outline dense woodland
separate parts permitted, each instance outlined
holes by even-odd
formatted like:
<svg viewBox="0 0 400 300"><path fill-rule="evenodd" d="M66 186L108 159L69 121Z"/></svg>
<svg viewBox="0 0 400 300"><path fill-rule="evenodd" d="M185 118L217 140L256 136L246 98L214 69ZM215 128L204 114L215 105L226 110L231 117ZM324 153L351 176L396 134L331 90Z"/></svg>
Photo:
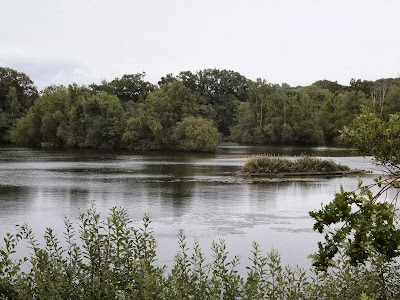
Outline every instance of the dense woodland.
<svg viewBox="0 0 400 300"><path fill-rule="evenodd" d="M146 150L169 150L214 152L222 139L236 142L289 145L311 145L336 144L339 131L359 114L363 105L379 117L387 121L390 114L400 111L400 78L392 78L370 81L352 79L348 87L325 79L308 86L291 87L287 84L272 84L260 79L253 81L237 72L229 70L206 69L195 72L183 71L176 75L168 74L160 79L157 86L145 80L145 73L124 75L111 81L104 80L99 84L94 83L87 86L72 84L67 87L52 85L39 92L28 75L12 69L0 67L0 142L35 147L67 147L124 148Z"/></svg>

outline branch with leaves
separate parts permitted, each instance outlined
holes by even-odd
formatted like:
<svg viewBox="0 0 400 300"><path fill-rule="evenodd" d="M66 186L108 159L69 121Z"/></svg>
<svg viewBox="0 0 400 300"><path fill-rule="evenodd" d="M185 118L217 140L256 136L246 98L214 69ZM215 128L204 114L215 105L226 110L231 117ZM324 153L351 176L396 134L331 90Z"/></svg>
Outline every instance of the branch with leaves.
<svg viewBox="0 0 400 300"><path fill-rule="evenodd" d="M377 178L374 183L364 186L360 180L356 190L348 192L341 187L340 193L336 193L334 200L317 211L310 211L310 215L315 221L314 230L325 234L325 242L318 242L318 253L309 256L313 259L313 265L320 270L325 270L329 267L334 265L334 256L342 249L352 265L364 263L373 257L380 256L389 261L400 255L400 231L396 209L400 191L400 114L392 115L388 122L380 120L370 112L364 109L363 114L356 118L351 126L344 128L341 138L349 145L369 155L374 156L375 162L387 170L387 176ZM393 198L388 199L389 191L395 190Z"/></svg>

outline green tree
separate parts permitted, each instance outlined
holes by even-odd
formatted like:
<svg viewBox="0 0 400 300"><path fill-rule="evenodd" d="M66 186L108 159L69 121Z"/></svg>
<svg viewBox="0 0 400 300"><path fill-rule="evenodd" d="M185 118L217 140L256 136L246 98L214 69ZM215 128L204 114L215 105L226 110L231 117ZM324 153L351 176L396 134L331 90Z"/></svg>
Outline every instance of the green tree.
<svg viewBox="0 0 400 300"><path fill-rule="evenodd" d="M0 67L0 117L1 121L0 130L0 142L10 142L10 131L17 119L21 114L25 114L29 108L38 97L38 92L31 79L25 74L9 68Z"/></svg>
<svg viewBox="0 0 400 300"><path fill-rule="evenodd" d="M151 92L148 96L145 102L131 107L123 136L124 143L127 147L137 149L153 149L192 151L202 151L211 152L216 151L219 140L219 135L217 130L212 126L211 122L198 117L199 109L192 91L179 81L174 81L170 84L163 85L161 89Z"/></svg>
<svg viewBox="0 0 400 300"><path fill-rule="evenodd" d="M0 143L2 142L6 142L8 141L8 137L7 135L9 131L10 125L9 115L6 113L0 108Z"/></svg>
<svg viewBox="0 0 400 300"><path fill-rule="evenodd" d="M376 163L386 168L388 176L377 178L373 184L364 187L360 181L357 190L349 192L342 190L336 194L334 200L317 211L310 212L310 216L316 221L313 229L325 234L325 241L318 243L318 252L314 256L313 264L320 269L325 269L333 265L333 257L343 248L351 264L356 265L380 256L388 261L400 255L400 229L398 225L398 218L395 211L400 185L399 181L400 175L400 114L393 114L387 122L377 118L373 113L365 109L362 114L356 118L350 126L344 128L341 137L351 146L369 155L374 156ZM384 196L391 189L397 190L393 199L388 199ZM334 225L340 225L335 229L331 229ZM375 193L371 192L374 187Z"/></svg>
<svg viewBox="0 0 400 300"><path fill-rule="evenodd" d="M144 104L141 104L135 111L135 113L128 117L123 135L123 142L125 146L131 149L147 150L148 149L159 149L156 136L158 136L162 130L161 125L148 115L145 115Z"/></svg>
<svg viewBox="0 0 400 300"><path fill-rule="evenodd" d="M70 107L67 113L66 122L63 129L63 136L66 141L68 146L98 148L115 148L121 145L122 136L124 128L124 112L120 101L117 97L105 93L100 94L88 97L80 96L77 99Z"/></svg>
<svg viewBox="0 0 400 300"><path fill-rule="evenodd" d="M350 124L356 116L360 114L362 105L367 105L369 101L366 94L362 92L350 91L351 92L346 92L337 96L336 101L335 116L336 122L336 128L340 130L345 126Z"/></svg>
<svg viewBox="0 0 400 300"><path fill-rule="evenodd" d="M20 113L20 105L18 102L18 98L16 90L17 89L13 86L11 86L7 95L6 96L6 100L4 106L6 112L14 116L16 116L18 117Z"/></svg>
<svg viewBox="0 0 400 300"><path fill-rule="evenodd" d="M4 142L5 143L10 143L10 130L13 126L17 119L20 115L21 111L21 107L18 101L18 97L16 92L16 88L10 85L8 94L6 96L6 100L4 106L4 110L0 108L0 143Z"/></svg>
<svg viewBox="0 0 400 300"><path fill-rule="evenodd" d="M333 96L329 91L315 87L310 87L294 89L282 89L274 85L265 83L265 80L258 79L257 82L250 82L248 105L241 105L237 119L237 125L233 126L231 138L236 141L277 144L324 144L324 133L318 118L318 114L323 103L331 100Z"/></svg>
<svg viewBox="0 0 400 300"><path fill-rule="evenodd" d="M389 115L395 113L400 112L400 86L392 86L389 90L384 102L382 109L383 110L382 115L381 117L386 120L390 119L389 118Z"/></svg>
<svg viewBox="0 0 400 300"><path fill-rule="evenodd" d="M248 97L248 92L249 86L248 79L239 73L229 70L205 69L197 72L198 81L196 89L206 100L213 108L216 114L215 119L218 130L225 136L230 135L230 127L235 124L237 111L240 101L247 101Z"/></svg>
<svg viewBox="0 0 400 300"><path fill-rule="evenodd" d="M65 87L59 87L54 92L45 94L42 95L29 110L26 115L17 121L16 125L11 134L12 140L15 143L19 145L33 146L60 147L64 145L63 141L59 133L62 125L65 120L64 114L70 100L68 92Z"/></svg>
<svg viewBox="0 0 400 300"><path fill-rule="evenodd" d="M258 123L256 119L252 113L250 109L250 102L241 102L238 109L237 120L237 124L232 127L231 132L231 138L233 141L247 143L255 143L263 140L263 135L261 131L257 131ZM261 135L257 135L258 132Z"/></svg>
<svg viewBox="0 0 400 300"><path fill-rule="evenodd" d="M238 106L241 101L247 101L248 97L249 81L246 77L237 72L230 70L219 70L214 68L201 70L195 73L188 71L182 71L176 77L169 73L158 82L160 86L170 85L175 81L179 81L183 83L185 87L189 88L195 96L199 109L200 116L214 121L218 129L224 136L228 136L230 132L230 127L235 124Z"/></svg>
<svg viewBox="0 0 400 300"><path fill-rule="evenodd" d="M318 113L323 103L332 97L332 94L327 90L312 86L307 87L303 87L298 90L295 97L291 97L291 123L293 131L293 142L296 144L324 144L324 134L321 126L318 121Z"/></svg>
<svg viewBox="0 0 400 300"><path fill-rule="evenodd" d="M41 112L36 106L32 106L28 111L26 115L18 120L15 125L15 127L11 130L10 135L11 142L22 146L26 146L37 147L41 145L42 139L42 135L40 130L41 128Z"/></svg>
<svg viewBox="0 0 400 300"><path fill-rule="evenodd" d="M104 93L91 96L86 89L72 85L67 88L63 87L57 87L55 91L43 94L28 111L27 115L18 120L11 134L11 138L13 142L19 145L50 147L89 147L104 148L119 147L121 140L123 131L124 117L123 109L119 99L117 97Z"/></svg>
<svg viewBox="0 0 400 300"><path fill-rule="evenodd" d="M342 138L346 143L355 147L360 151L369 155L374 156L377 164L385 167L392 174L397 174L400 170L400 114L398 113L390 115L389 120L385 121L377 117L365 107L363 107L361 116L358 116L350 126L344 128L342 132Z"/></svg>
<svg viewBox="0 0 400 300"><path fill-rule="evenodd" d="M332 94L337 94L342 92L346 90L346 87L345 87L337 82L337 81L322 80L318 80L311 85L314 86L315 86L320 88L329 90Z"/></svg>
<svg viewBox="0 0 400 300"><path fill-rule="evenodd" d="M254 116L257 123L258 127L262 130L264 126L268 121L267 113L269 112L272 105L272 94L276 91L275 87L271 84L267 84L265 80L257 79L257 82L250 82L249 94L249 98L250 108Z"/></svg>
<svg viewBox="0 0 400 300"><path fill-rule="evenodd" d="M232 127L232 133L231 137L233 140L245 142L268 143L278 144L284 142L289 143L291 138L282 133L283 128L287 129L289 117L288 98L285 91L272 84L268 84L265 80L258 79L254 82L250 82L248 104L241 103L237 117L237 124Z"/></svg>
<svg viewBox="0 0 400 300"><path fill-rule="evenodd" d="M180 81L176 81L169 85L164 85L161 89L151 92L144 103L136 107L136 112L127 120L127 124L124 135L124 141L127 146L131 148L146 149L173 149L174 147L171 141L171 135L174 127L178 122L182 121L184 117L192 116L197 114L197 105L193 94L190 89L186 88Z"/></svg>
<svg viewBox="0 0 400 300"><path fill-rule="evenodd" d="M25 73L19 72L10 68L0 67L0 106L3 110L9 112L6 108L7 99L7 95L11 92L16 93L16 97L21 108L21 109L26 111L34 102L38 97L38 92L36 87L33 82ZM11 91L14 87L15 91Z"/></svg>
<svg viewBox="0 0 400 300"><path fill-rule="evenodd" d="M132 74L125 74L120 78L116 78L110 82L103 80L100 85L92 84L90 85L90 89L96 93L100 93L105 92L116 96L120 99L122 103L130 101L139 102L143 102L146 98L149 93L155 89L155 86L149 82L144 80L146 73L142 73Z"/></svg>
<svg viewBox="0 0 400 300"><path fill-rule="evenodd" d="M352 78L350 82L350 88L355 91L360 92L360 91L368 95L371 91L373 88L374 82L371 81L358 79L356 80Z"/></svg>
<svg viewBox="0 0 400 300"><path fill-rule="evenodd" d="M172 74L173 73L169 73L165 76L161 77L162 78L158 81L158 85L161 87L165 86L166 85L171 85L173 82L178 80L179 79Z"/></svg>
<svg viewBox="0 0 400 300"><path fill-rule="evenodd" d="M172 140L176 143L176 149L182 151L212 152L216 152L219 143L220 137L218 130L214 127L210 121L205 120L201 118L196 118L191 116L185 118L180 122L177 123L173 130L172 136Z"/></svg>

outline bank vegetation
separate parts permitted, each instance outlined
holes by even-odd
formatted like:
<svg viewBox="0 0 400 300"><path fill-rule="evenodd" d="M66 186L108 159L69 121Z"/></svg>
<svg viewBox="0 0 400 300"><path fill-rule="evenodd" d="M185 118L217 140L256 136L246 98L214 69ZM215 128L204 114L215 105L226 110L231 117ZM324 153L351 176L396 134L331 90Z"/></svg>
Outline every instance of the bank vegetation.
<svg viewBox="0 0 400 300"><path fill-rule="evenodd" d="M21 226L19 232L5 236L5 247L0 249L0 299L199 299L330 299L397 299L400 295L400 278L399 263L389 262L379 257L373 257L370 266L352 266L345 257L340 257L328 273L314 269L307 270L294 266L282 266L279 252L273 251L263 254L258 243L253 243L249 256L243 259L247 267L247 274L241 274L238 269L241 258L229 253L224 240L211 244L212 256L206 258L197 241L191 248L187 243L184 232L180 231L177 238L179 248L173 264L169 269L157 262L157 242L153 235L150 218L146 215L143 219L143 224L139 227L133 227L124 209L114 207L105 221L96 210L94 206L80 215L78 224L73 224L66 217L64 234L60 239L51 228L47 228L44 235L45 245L40 245L31 229L27 225ZM18 260L14 255L18 245L23 242L29 244L31 251L31 256Z"/></svg>

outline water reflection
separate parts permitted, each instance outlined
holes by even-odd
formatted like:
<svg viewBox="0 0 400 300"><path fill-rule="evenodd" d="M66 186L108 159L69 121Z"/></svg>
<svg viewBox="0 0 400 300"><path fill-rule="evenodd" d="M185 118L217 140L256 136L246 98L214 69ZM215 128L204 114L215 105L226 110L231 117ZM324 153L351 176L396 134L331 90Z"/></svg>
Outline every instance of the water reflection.
<svg viewBox="0 0 400 300"><path fill-rule="evenodd" d="M307 264L306 256L315 250L316 242L320 237L312 231L312 221L308 216L308 212L331 200L341 184L346 189L354 189L357 185L356 177L276 179L269 179L261 182L234 176L250 154L265 153L286 156L308 153L320 157L327 157L357 169L373 169L371 162L361 156L356 156L349 150L338 148L311 148L247 146L231 144L224 144L217 155L189 154L166 152L140 152L96 150L44 150L6 147L0 149L0 218L1 222L0 235L13 230L15 224L29 223L39 235L50 225L61 233L63 227L62 214L67 213L74 220L77 216L77 208L88 209L91 200L95 200L98 211L106 215L112 206L124 206L136 225L146 213L150 213L160 248L160 261L172 261L176 248L176 235L181 227L185 229L190 245L197 237L207 254L211 240L225 238L233 253L248 257L252 241L257 240L267 251L276 248L281 252L285 263ZM366 182L372 181L375 174L362 176Z"/></svg>
<svg viewBox="0 0 400 300"><path fill-rule="evenodd" d="M251 149L251 154L264 154L286 156L298 156L303 155L321 156L338 157L359 156L363 156L363 154L352 151L346 148L334 147L309 147L287 146L277 146L255 145L250 146L246 145L240 145L233 143L227 143L219 147L219 153L223 155L225 154L234 155L249 155L249 149Z"/></svg>

